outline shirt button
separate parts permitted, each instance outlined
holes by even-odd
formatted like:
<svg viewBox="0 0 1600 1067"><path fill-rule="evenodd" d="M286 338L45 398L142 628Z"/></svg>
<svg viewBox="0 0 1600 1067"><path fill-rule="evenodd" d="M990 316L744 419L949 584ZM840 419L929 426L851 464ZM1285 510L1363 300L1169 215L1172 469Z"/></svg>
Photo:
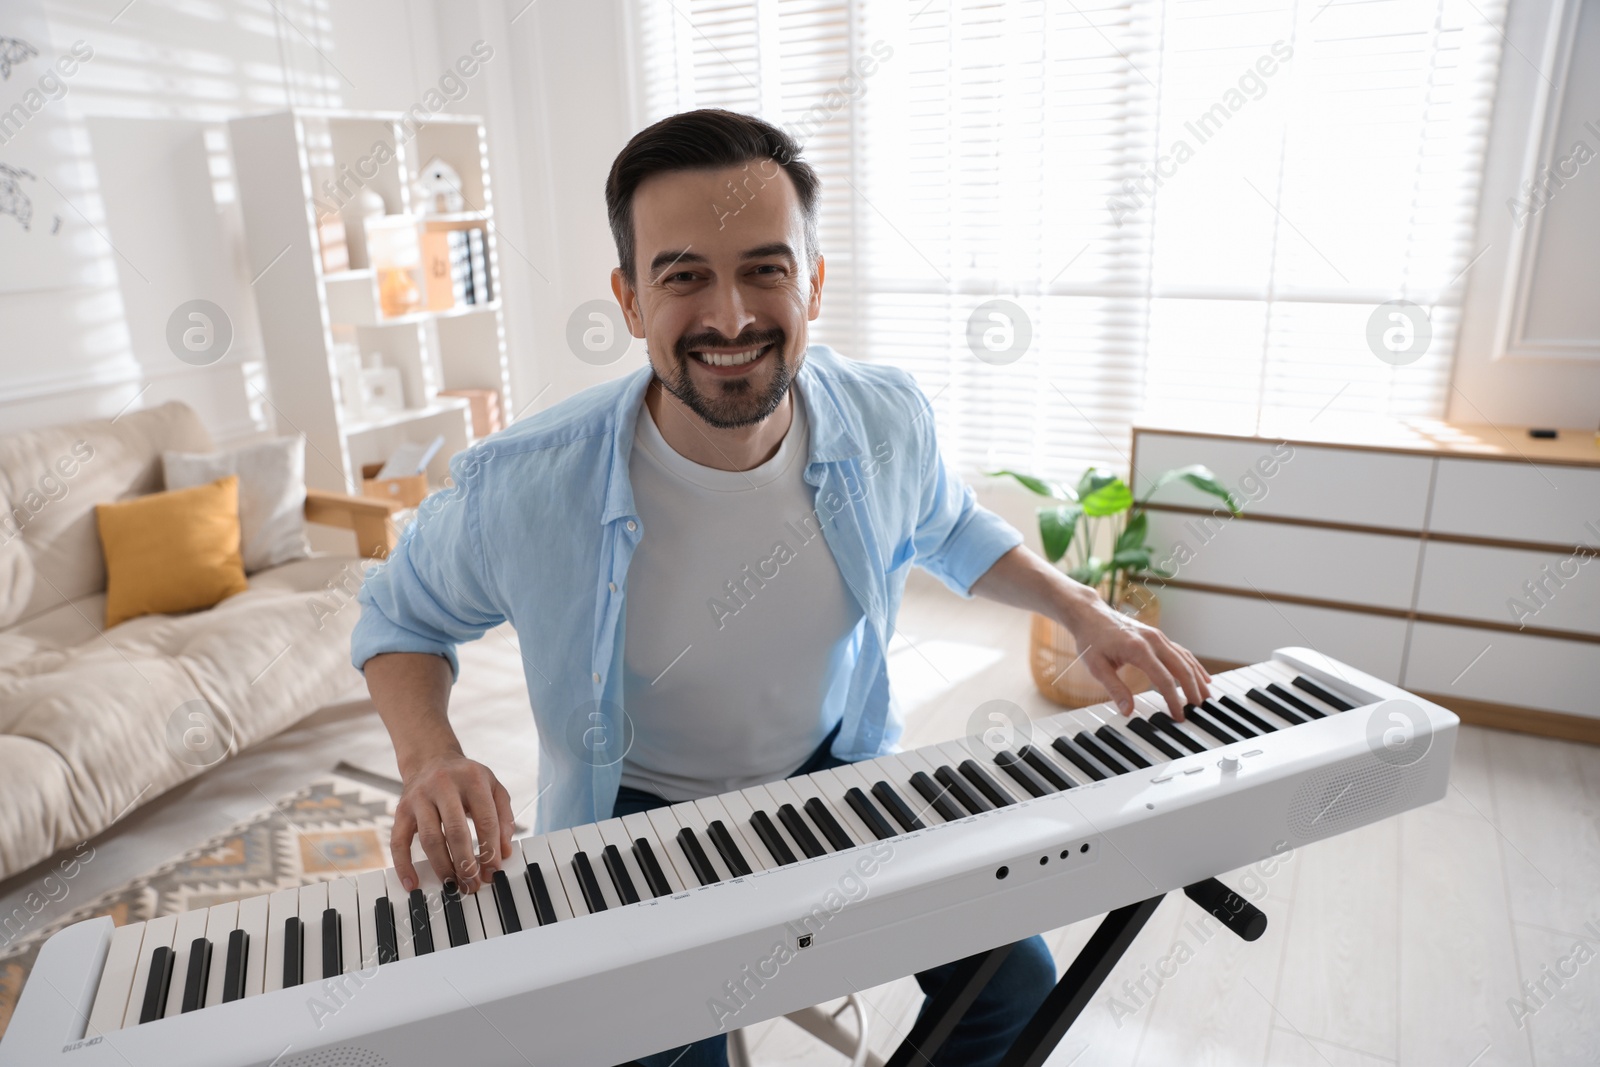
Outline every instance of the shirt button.
<svg viewBox="0 0 1600 1067"><path fill-rule="evenodd" d="M609 582L608 585L609 590L614 593L616 592L618 587L615 582Z"/></svg>
<svg viewBox="0 0 1600 1067"><path fill-rule="evenodd" d="M628 531L632 532L637 530L637 524L634 520L630 520L625 524Z"/></svg>
<svg viewBox="0 0 1600 1067"><path fill-rule="evenodd" d="M594 681L597 685L600 681L600 676L598 672L595 672L592 676Z"/></svg>

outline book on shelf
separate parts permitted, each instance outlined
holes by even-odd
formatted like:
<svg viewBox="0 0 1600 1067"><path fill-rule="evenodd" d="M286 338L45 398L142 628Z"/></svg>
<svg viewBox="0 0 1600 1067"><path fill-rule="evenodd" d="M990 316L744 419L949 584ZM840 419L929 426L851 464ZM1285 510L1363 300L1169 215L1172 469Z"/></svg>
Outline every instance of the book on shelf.
<svg viewBox="0 0 1600 1067"><path fill-rule="evenodd" d="M448 253L454 298L456 306L484 304L493 299L492 284L489 276L485 234L481 226L465 229L454 229L447 231Z"/></svg>

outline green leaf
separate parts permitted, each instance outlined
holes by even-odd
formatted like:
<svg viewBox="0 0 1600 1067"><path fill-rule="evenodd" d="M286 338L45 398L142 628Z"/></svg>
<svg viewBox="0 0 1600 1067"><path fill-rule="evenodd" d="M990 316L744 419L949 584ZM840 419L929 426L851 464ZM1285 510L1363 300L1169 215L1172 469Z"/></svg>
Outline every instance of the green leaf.
<svg viewBox="0 0 1600 1067"><path fill-rule="evenodd" d="M1120 549L1114 553L1110 561L1110 566L1117 569L1148 570L1152 565L1152 549L1147 546L1141 546L1137 548Z"/></svg>
<svg viewBox="0 0 1600 1067"><path fill-rule="evenodd" d="M1048 560L1053 563L1059 561L1065 554L1072 541L1082 510L1075 502L1052 507L1040 507L1037 512L1042 543Z"/></svg>
<svg viewBox="0 0 1600 1067"><path fill-rule="evenodd" d="M1133 498L1130 488L1118 477L1114 477L1102 484L1080 498L1085 513L1091 516L1098 517L1119 514L1129 509L1133 503Z"/></svg>
<svg viewBox="0 0 1600 1067"><path fill-rule="evenodd" d="M1076 491L1076 499L1082 500L1095 491L1120 479L1115 472L1105 468L1089 467L1080 478Z"/></svg>
<svg viewBox="0 0 1600 1067"><path fill-rule="evenodd" d="M1118 537L1114 547L1114 553L1120 553L1126 550L1144 547L1148 529L1148 520L1145 512L1139 511L1131 514L1122 532Z"/></svg>
<svg viewBox="0 0 1600 1067"><path fill-rule="evenodd" d="M1092 588L1097 588L1107 572L1108 566L1105 561L1096 556L1090 556L1086 562L1073 568L1068 572L1070 577Z"/></svg>
<svg viewBox="0 0 1600 1067"><path fill-rule="evenodd" d="M1217 478L1209 468L1201 464L1194 464L1164 472L1154 483L1144 499L1148 501L1160 488L1173 481L1182 480L1198 490L1222 500L1231 513L1236 515L1240 513L1241 507L1228 489Z"/></svg>
<svg viewBox="0 0 1600 1067"><path fill-rule="evenodd" d="M1031 491L1039 495L1064 500L1078 500L1077 495L1069 488L1059 483L1047 482L1035 476L1004 469L985 472L991 476L1009 476Z"/></svg>

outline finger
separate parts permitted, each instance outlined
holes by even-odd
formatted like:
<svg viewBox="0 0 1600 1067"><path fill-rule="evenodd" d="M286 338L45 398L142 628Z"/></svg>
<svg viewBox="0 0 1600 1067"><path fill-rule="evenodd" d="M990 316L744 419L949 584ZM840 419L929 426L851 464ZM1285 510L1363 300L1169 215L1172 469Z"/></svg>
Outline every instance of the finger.
<svg viewBox="0 0 1600 1067"><path fill-rule="evenodd" d="M1091 655L1086 654L1084 661L1091 674L1105 689L1120 711L1125 716L1131 715L1134 706L1131 693L1107 658L1099 653Z"/></svg>
<svg viewBox="0 0 1600 1067"><path fill-rule="evenodd" d="M432 870L441 882L453 878L453 872L447 845L441 827L441 813L432 801L419 804L417 837Z"/></svg>
<svg viewBox="0 0 1600 1067"><path fill-rule="evenodd" d="M391 834L390 849L396 872L404 889L408 892L417 887L417 877L411 859L411 842L416 833L417 823L409 804L399 804L397 808Z"/></svg>
<svg viewBox="0 0 1600 1067"><path fill-rule="evenodd" d="M1174 720L1182 721L1184 717L1183 701L1176 683L1171 673L1157 652L1148 645L1144 643L1141 654L1136 657L1136 663L1144 672L1152 684L1161 694L1167 705L1169 713Z"/></svg>
<svg viewBox="0 0 1600 1067"><path fill-rule="evenodd" d="M477 833L478 847L475 858L479 868L473 873L475 878L488 878L499 865L497 845L501 837L497 806L487 782L480 777L467 787L466 796L470 815Z"/></svg>
<svg viewBox="0 0 1600 1067"><path fill-rule="evenodd" d="M492 779L492 790L499 818L500 828L500 860L507 860L510 856L515 817L512 811L509 793L497 779Z"/></svg>
<svg viewBox="0 0 1600 1067"><path fill-rule="evenodd" d="M447 793L440 804L442 830L449 857L446 864L447 874L440 875L454 880L463 893L475 892L479 867L475 858L471 837L471 824L459 793Z"/></svg>
<svg viewBox="0 0 1600 1067"><path fill-rule="evenodd" d="M1168 667L1184 696L1186 705L1199 703L1204 696L1192 658L1180 647L1163 637L1158 652L1164 664Z"/></svg>

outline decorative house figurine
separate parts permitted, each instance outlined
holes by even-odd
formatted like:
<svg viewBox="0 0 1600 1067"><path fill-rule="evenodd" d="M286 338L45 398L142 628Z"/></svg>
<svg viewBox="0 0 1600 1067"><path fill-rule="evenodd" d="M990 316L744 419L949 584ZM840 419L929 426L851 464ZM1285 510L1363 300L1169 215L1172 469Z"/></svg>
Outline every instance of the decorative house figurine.
<svg viewBox="0 0 1600 1067"><path fill-rule="evenodd" d="M457 171L436 155L425 165L413 185L414 198L419 211L425 214L435 214L460 212L464 210L464 199L461 191L461 180Z"/></svg>

